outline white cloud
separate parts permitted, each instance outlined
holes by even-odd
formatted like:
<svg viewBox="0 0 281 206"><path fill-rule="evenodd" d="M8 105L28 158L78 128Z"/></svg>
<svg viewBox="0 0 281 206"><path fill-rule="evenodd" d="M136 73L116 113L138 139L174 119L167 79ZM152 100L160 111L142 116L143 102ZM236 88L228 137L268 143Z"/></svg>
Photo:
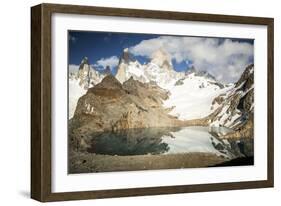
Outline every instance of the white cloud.
<svg viewBox="0 0 281 206"><path fill-rule="evenodd" d="M108 58L102 58L96 62L97 63L93 66L97 67L101 67L106 68L106 66L109 66L111 69L118 65L119 61L119 58L116 56L112 56Z"/></svg>
<svg viewBox="0 0 281 206"><path fill-rule="evenodd" d="M196 69L201 70L205 70L216 77L219 80L226 82L233 82L237 81L241 74L249 63L251 63L249 59L253 57L253 47L250 43L233 41L229 39L221 40L218 38L185 37L161 36L157 38L142 41L138 44L130 48L130 52L136 55L151 57L154 51L161 48L166 50L177 63L185 61L193 62Z"/></svg>

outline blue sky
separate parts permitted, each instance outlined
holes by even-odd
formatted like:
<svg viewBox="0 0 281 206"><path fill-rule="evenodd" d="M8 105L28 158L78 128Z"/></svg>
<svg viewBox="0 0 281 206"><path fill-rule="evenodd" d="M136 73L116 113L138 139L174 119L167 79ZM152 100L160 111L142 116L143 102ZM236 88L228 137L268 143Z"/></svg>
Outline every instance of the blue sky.
<svg viewBox="0 0 281 206"><path fill-rule="evenodd" d="M122 53L123 49L130 47L137 44L143 40L160 37L157 35L133 34L123 33L101 32L91 32L69 31L69 64L79 65L83 57L88 57L90 64L94 65L99 60L103 58L108 58L112 56L120 57ZM141 63L148 62L148 58L140 56L135 58Z"/></svg>
<svg viewBox="0 0 281 206"><path fill-rule="evenodd" d="M254 40L248 39L236 39L214 38L199 37L197 38L192 37L170 36L165 36L150 34L118 33L110 32L71 31L68 32L69 59L69 65L79 65L83 57L88 57L90 64L94 65L95 69L103 70L107 63L115 74L116 71L118 60L124 48L129 48L137 60L142 64L149 61L151 54L154 50L158 49L159 45L166 50L171 56L171 58L175 71L184 71L193 65L200 70L210 70L213 75L217 75L214 69L220 67L225 68L232 65L233 66L229 68L245 66L243 64L253 63L253 48ZM202 54L208 57L213 55L220 49L222 53L229 53L227 51L234 51L225 57L219 53L213 58L202 58ZM218 65L213 61L220 62L222 61L218 58L221 56L228 59L223 65ZM242 58L244 63L239 63L239 65L234 65L238 58L239 62ZM224 72L226 76L228 72ZM209 50L209 53L204 54Z"/></svg>
<svg viewBox="0 0 281 206"><path fill-rule="evenodd" d="M137 44L143 40L147 39L156 38L159 36L157 35L129 34L125 33L99 32L91 32L69 31L69 56L70 64L79 64L82 58L86 56L90 58L92 63L102 58L108 57L121 54L123 49L131 46Z"/></svg>

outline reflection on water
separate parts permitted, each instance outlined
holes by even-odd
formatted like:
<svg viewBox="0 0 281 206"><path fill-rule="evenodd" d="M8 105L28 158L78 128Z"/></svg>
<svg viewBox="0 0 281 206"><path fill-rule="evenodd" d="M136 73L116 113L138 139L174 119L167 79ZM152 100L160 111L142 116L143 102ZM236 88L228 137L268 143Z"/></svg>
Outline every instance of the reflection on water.
<svg viewBox="0 0 281 206"><path fill-rule="evenodd" d="M92 134L91 146L88 150L88 152L99 154L118 155L132 155L155 154L161 154L167 152L169 148L168 144L162 141L162 136L168 136L173 139L171 132L174 131L180 130L180 128L146 128L144 129L134 129L124 130L116 132L110 132L96 133Z"/></svg>
<svg viewBox="0 0 281 206"><path fill-rule="evenodd" d="M152 154L185 153L197 152L212 153L228 157L253 156L253 140L228 141L224 140L224 141L217 139L214 134L214 128L210 131L210 127L191 126L193 127L173 128L156 128L134 129L124 130L117 132L111 132L95 133L91 135L91 144L88 152L97 154L118 155L137 155ZM227 129L220 128L219 132L225 132Z"/></svg>

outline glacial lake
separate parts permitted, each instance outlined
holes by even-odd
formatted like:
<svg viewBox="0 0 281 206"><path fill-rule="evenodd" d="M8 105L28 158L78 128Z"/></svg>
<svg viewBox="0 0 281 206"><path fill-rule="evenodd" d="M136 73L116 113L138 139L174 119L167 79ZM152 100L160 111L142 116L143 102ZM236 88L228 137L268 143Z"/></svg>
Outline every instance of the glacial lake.
<svg viewBox="0 0 281 206"><path fill-rule="evenodd" d="M215 137L214 133L224 134L230 131L228 128L218 127L220 128L195 126L189 126L191 127L171 128L156 128L134 129L124 130L116 132L111 132L95 133L91 135L91 144L89 149L88 147L88 152L97 154L112 155L118 155L122 156L127 155L140 155L151 154L149 155L162 154L195 153L197 152L204 153L212 153L231 158L243 155L243 152L253 151L253 142L234 141L220 140Z"/></svg>

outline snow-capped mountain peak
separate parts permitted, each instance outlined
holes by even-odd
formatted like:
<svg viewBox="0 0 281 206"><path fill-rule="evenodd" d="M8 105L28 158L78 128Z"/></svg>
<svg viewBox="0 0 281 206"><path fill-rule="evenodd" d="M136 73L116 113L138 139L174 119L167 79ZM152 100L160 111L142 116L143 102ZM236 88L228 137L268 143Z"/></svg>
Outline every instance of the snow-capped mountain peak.
<svg viewBox="0 0 281 206"><path fill-rule="evenodd" d="M165 50L160 48L153 53L150 60L147 64L140 64L129 51L126 47L120 57L119 64L117 69L116 78L122 83L131 78L144 83L153 82L162 88L167 90L170 92L170 96L168 100L164 102L164 106L168 108L172 108L170 114L177 116L182 120L196 119L205 117L212 113L216 107L211 107L213 99L221 94L230 90L235 85L229 86L218 82L212 75L205 71L198 70L192 67L186 72L178 72L174 70L170 55Z"/></svg>
<svg viewBox="0 0 281 206"><path fill-rule="evenodd" d="M121 55L117 69L116 78L122 83L129 79L130 77L134 77L132 78L141 82L149 82L149 80L144 74L143 65L140 64L129 51L128 47L127 49L126 47L123 51L122 55Z"/></svg>
<svg viewBox="0 0 281 206"><path fill-rule="evenodd" d="M131 62L135 62L136 60L132 54L130 53L128 48L125 48L123 51L123 52L119 60L119 64L123 63L127 64Z"/></svg>
<svg viewBox="0 0 281 206"><path fill-rule="evenodd" d="M216 78L208 72L204 70L198 70L193 66L190 67L192 68L187 69L185 73L186 76L188 76L192 74L195 76L199 76L204 77L210 80L215 81L217 82Z"/></svg>
<svg viewBox="0 0 281 206"><path fill-rule="evenodd" d="M72 118L73 114L74 114L77 102L79 98L85 94L90 87L92 87L100 82L107 74L103 74L97 71L91 66L87 57L84 57L81 61L78 71L74 72L72 72L69 76L69 118Z"/></svg>
<svg viewBox="0 0 281 206"><path fill-rule="evenodd" d="M152 55L151 61L150 62L157 65L158 66L163 69L172 70L173 70L173 66L171 61L171 57L170 56L164 49L160 48L161 49L156 50Z"/></svg>
<svg viewBox="0 0 281 206"><path fill-rule="evenodd" d="M196 70L194 66L192 66L186 70L185 73L187 75L191 74L196 72Z"/></svg>
<svg viewBox="0 0 281 206"><path fill-rule="evenodd" d="M233 128L240 126L246 122L249 123L253 122L254 100L254 65L252 64L247 66L240 78L234 85L233 83L232 89L225 93L215 98L212 103L218 105L216 110L213 111L215 112L208 118L212 121L211 125L216 126L221 125ZM250 121L244 121L248 119ZM249 134L245 134L246 136Z"/></svg>
<svg viewBox="0 0 281 206"><path fill-rule="evenodd" d="M203 118L212 113L214 108L210 107L214 98L221 94L231 90L233 86L232 87L223 84L213 79L209 78L205 75L200 75L195 71L194 71L187 74L182 78L169 88L171 94L168 100L163 103L168 108L172 108L170 114L176 116L182 120L190 120Z"/></svg>
<svg viewBox="0 0 281 206"><path fill-rule="evenodd" d="M88 57L84 57L81 61L81 65L80 66L84 64L89 64L88 59Z"/></svg>
<svg viewBox="0 0 281 206"><path fill-rule="evenodd" d="M195 74L195 76L199 76L204 77L208 79L213 81L217 81L215 77L208 72L206 71L196 71Z"/></svg>
<svg viewBox="0 0 281 206"><path fill-rule="evenodd" d="M140 64L133 56L128 49L124 49L124 50L120 58L119 63L117 70L116 78L122 83L129 79L131 76L135 80L145 83L150 82L154 82L163 88L166 88L175 83L180 78L184 77L184 72L176 72L173 67L169 54L164 50L160 48L152 54L150 62L146 64Z"/></svg>
<svg viewBox="0 0 281 206"><path fill-rule="evenodd" d="M80 65L79 66L78 74L77 75L76 79L79 79L79 84L80 86L84 86L86 90L89 86L90 80L90 74L91 68L89 64L87 56L86 58L85 56L82 60Z"/></svg>

